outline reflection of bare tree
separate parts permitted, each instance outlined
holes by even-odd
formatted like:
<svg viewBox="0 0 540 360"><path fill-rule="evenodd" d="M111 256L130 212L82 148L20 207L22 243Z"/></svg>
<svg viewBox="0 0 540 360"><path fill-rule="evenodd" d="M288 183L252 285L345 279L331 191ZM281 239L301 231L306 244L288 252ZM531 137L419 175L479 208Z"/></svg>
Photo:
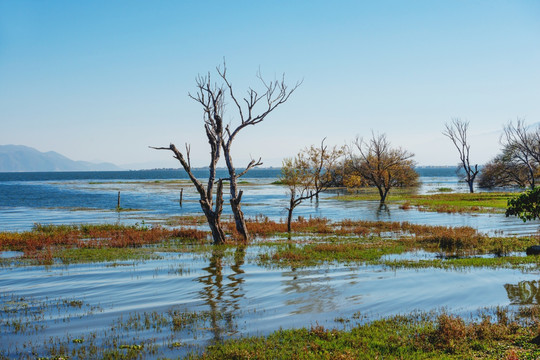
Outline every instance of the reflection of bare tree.
<svg viewBox="0 0 540 360"><path fill-rule="evenodd" d="M301 270L291 269L293 270L283 272L283 276L288 278L284 282L284 292L293 296L287 296L286 305L291 306L296 306L297 310L293 314L314 313L325 312L337 309L337 304L334 302L338 294L335 288L331 285L332 279L328 274L328 270L320 269L311 269Z"/></svg>
<svg viewBox="0 0 540 360"><path fill-rule="evenodd" d="M237 299L243 297L244 295L241 288L241 284L245 281L242 275L245 272L240 268L244 264L245 254L245 246L237 246L234 256L234 264L230 266L233 273L228 276L230 283L228 286L230 289L230 295L233 299ZM238 311L238 304L235 300L234 305L234 309Z"/></svg>
<svg viewBox="0 0 540 360"><path fill-rule="evenodd" d="M507 292L508 297L512 305L540 304L540 281L522 281L515 285L511 284L505 284L504 286Z"/></svg>
<svg viewBox="0 0 540 360"><path fill-rule="evenodd" d="M202 298L210 309L210 313L211 331L213 332L215 341L223 340L223 336L234 332L236 328L234 321L235 316L240 308L238 302L244 295L241 286L245 280L243 277L244 271L240 268L244 264L245 252L245 246L239 246L235 251L233 264L230 266L232 273L224 278L223 271L223 260L225 249L215 247L212 251L212 255L210 259L208 267L202 269L209 274L196 279L204 285L200 293Z"/></svg>

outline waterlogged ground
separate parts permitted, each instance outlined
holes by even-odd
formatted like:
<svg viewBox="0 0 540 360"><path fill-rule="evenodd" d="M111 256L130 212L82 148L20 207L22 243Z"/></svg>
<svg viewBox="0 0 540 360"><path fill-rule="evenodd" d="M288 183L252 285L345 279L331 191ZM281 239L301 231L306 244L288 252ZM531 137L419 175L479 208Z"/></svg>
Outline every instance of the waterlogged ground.
<svg viewBox="0 0 540 360"><path fill-rule="evenodd" d="M476 316L481 309L507 306L511 309L540 303L539 264L526 264L520 267L506 266L460 266L447 269L433 267L387 266L384 261L431 261L441 254L421 250L384 255L378 264L332 261L313 266L292 267L261 263L260 256L276 250L261 243L257 245L202 250L195 246L176 252L158 250L142 260L106 261L79 264L21 265L17 260L21 253L14 251L0 252L4 264L0 269L0 358L53 358L68 355L72 358L138 358L183 357L192 352L199 353L215 341L251 335L267 335L279 329L319 326L343 329L355 322L366 322L397 314L408 314L415 311L443 311L462 316ZM51 224L105 223L134 224L168 224L174 217L200 214L197 197L192 187L184 180L156 179L46 179L28 180L13 179L0 182L0 231L27 231L36 223ZM378 220L430 225L468 226L493 236L505 236L537 234L538 222L524 223L515 218L506 218L503 213L453 214L421 211L417 208L401 209L398 203L381 209L377 201L342 201L344 189L323 195L319 203L306 202L295 210L295 216L327 218L334 222L344 219ZM247 217L262 215L272 220L284 219L287 196L285 187L270 184L276 178L253 178L242 184L244 208ZM441 188L466 191L455 177L424 177L420 193L429 194ZM122 211L114 211L120 190ZM182 207L178 204L180 188L184 190ZM524 257L522 250L505 255ZM225 218L230 215L226 207Z"/></svg>
<svg viewBox="0 0 540 360"><path fill-rule="evenodd" d="M188 180L152 179L121 180L115 179L87 179L89 180L9 181L0 181L0 231L21 231L31 229L35 223L48 224L110 223L134 224L144 222L150 224L162 224L172 216L197 215L201 213L198 196ZM295 209L295 216L311 217L323 217L331 220L354 219L408 222L419 224L454 226L470 226L482 232L491 234L522 235L536 233L540 222L524 223L515 217L507 218L502 213L453 214L421 211L417 208L401 209L398 204L390 204L381 210L378 201L344 201L339 197L347 191L337 190L323 194L319 202L305 202ZM244 192L243 201L243 209L247 217L263 215L273 220L277 220L286 218L287 192L286 187L270 184L277 178L250 178L240 185ZM466 192L465 186L455 177L422 177L422 187L418 190L422 195L435 192L441 188L451 189L456 192ZM121 194L121 212L115 211L119 190ZM230 208L224 207L224 218L231 217ZM179 205L180 189L184 189L182 206ZM227 198L227 188L225 188L225 198Z"/></svg>
<svg viewBox="0 0 540 360"><path fill-rule="evenodd" d="M256 264L257 255L268 250L263 247L253 246L245 248L232 248L205 253L159 253L160 259L141 261L130 261L67 265L13 267L5 268L0 272L2 356L13 358L74 354L81 357L92 356L92 347L116 349L120 352L143 352L147 358L186 356L188 352L199 351L216 340L249 335L266 335L276 330L320 325L330 328L343 328L353 319L368 321L391 315L445 308L450 313L468 316L481 308L511 305L537 304L540 297L539 271L526 272L508 269L465 268L458 271L431 269L393 269L377 265L350 265L338 264L299 269L263 267ZM404 256L430 256L420 252ZM95 349L98 358L104 354ZM84 349L84 353L77 354L77 349Z"/></svg>

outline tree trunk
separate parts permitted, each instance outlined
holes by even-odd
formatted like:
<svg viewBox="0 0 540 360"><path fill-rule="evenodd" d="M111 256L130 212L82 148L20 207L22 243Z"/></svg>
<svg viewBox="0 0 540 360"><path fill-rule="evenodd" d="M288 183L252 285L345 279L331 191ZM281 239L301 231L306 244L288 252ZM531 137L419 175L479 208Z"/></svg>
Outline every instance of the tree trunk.
<svg viewBox="0 0 540 360"><path fill-rule="evenodd" d="M243 241L246 242L248 241L248 234L243 212L242 213L241 207L240 200L241 202L242 190L237 198L231 198L230 202L232 211L234 215L236 229L242 238Z"/></svg>
<svg viewBox="0 0 540 360"><path fill-rule="evenodd" d="M201 207L207 219L211 232L212 232L213 242L216 245L224 244L226 240L225 234L221 226L220 219L223 207L223 185L222 181L218 181L216 192L215 209L216 210L212 210L212 204L205 200L200 200Z"/></svg>
<svg viewBox="0 0 540 360"><path fill-rule="evenodd" d="M236 229L242 238L243 242L248 243L249 237L243 213L241 207L241 200L243 192L238 190L237 183L238 176L235 169L233 164L232 159L230 152L230 144L223 146L224 156L227 166L230 177L230 192L231 200L230 198L231 209L234 215Z"/></svg>
<svg viewBox="0 0 540 360"><path fill-rule="evenodd" d="M291 206L292 207L288 208L287 228L287 232L290 234L292 230L292 217L294 208Z"/></svg>
<svg viewBox="0 0 540 360"><path fill-rule="evenodd" d="M232 198L230 201L231 205L231 209L234 215L235 220L235 224L237 232L241 235L243 242L248 242L249 238L246 223L245 223L243 211L241 209L240 201L240 197L236 198Z"/></svg>
<svg viewBox="0 0 540 360"><path fill-rule="evenodd" d="M380 199L380 203L384 203L386 198L387 192L389 191L384 191L382 187L377 187L379 193Z"/></svg>
<svg viewBox="0 0 540 360"><path fill-rule="evenodd" d="M474 193L474 181L472 178L471 180L467 180L467 182L469 186L470 193Z"/></svg>
<svg viewBox="0 0 540 360"><path fill-rule="evenodd" d="M220 216L206 206L201 203L201 206L206 217L212 234L214 245L218 245L226 243L226 239L225 234L221 226L220 221Z"/></svg>

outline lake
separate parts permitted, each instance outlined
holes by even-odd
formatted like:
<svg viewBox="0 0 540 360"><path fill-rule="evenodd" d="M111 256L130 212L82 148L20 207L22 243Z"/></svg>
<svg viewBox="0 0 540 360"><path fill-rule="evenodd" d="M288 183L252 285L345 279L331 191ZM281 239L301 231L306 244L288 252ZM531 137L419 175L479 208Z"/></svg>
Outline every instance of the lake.
<svg viewBox="0 0 540 360"><path fill-rule="evenodd" d="M414 311L444 310L461 316L475 313L480 308L538 303L540 296L537 270L466 268L461 270L425 269L392 269L378 265L357 265L334 263L302 269L264 267L255 261L266 249L262 245L205 252L158 253L158 259L47 266L3 266L0 270L1 340L0 355L9 358L31 358L50 355L59 349L76 349L79 341L106 347L140 344L153 349L144 358L183 357L190 351L198 351L214 341L232 337L267 334L278 329L318 325L341 328L348 326L350 319L361 322ZM0 231L28 231L34 224L125 223L163 224L168 217L201 213L196 192L185 179L179 170L76 173L0 173ZM538 222L527 223L499 214L444 214L401 209L392 205L382 212L376 201L340 202L335 191L323 195L319 203L306 202L295 210L295 216L325 217L331 220L352 219L394 221L451 226L471 226L485 233L502 232L508 236L537 233ZM271 184L279 174L279 169L252 170L244 185L244 211L248 217L263 215L275 220L284 219L287 195L284 187ZM429 193L442 186L459 191L467 190L450 168L421 170L421 193ZM118 190L121 194L121 206L132 211L115 212ZM170 320L177 315L185 319L181 326L173 327ZM417 252L398 256L428 257L434 254ZM17 257L17 252L2 252L2 258ZM183 204L179 205L179 188L183 188ZM230 216L230 210L225 206L224 216Z"/></svg>
<svg viewBox="0 0 540 360"><path fill-rule="evenodd" d="M127 224L141 223L161 223L170 216L201 214L198 195L182 170L148 170L146 171L17 173L0 173L0 231L15 231L30 230L34 224L122 223ZM484 233L502 232L509 235L529 234L537 232L538 225L534 222L525 224L517 218L507 218L500 214L452 214L425 212L412 209L403 211L396 205L391 205L384 211L380 210L378 201L347 202L336 199L336 190L323 194L319 203L305 202L295 209L294 216L323 217L333 220L352 219L394 221L433 225L458 226L470 226ZM244 190L243 209L247 217L262 215L274 220L285 219L288 198L285 187L270 184L279 176L279 169L254 169L248 173L249 177L242 180L248 183L240 186ZM419 193L430 193L441 187L449 188L462 192L466 192L466 184L458 181L454 168L418 168L422 184ZM119 190L121 194L121 207L135 211L115 212ZM195 175L204 180L207 170L195 170ZM183 191L182 207L178 206L181 187ZM225 170L219 170L217 177L227 177ZM232 215L226 205L223 212L225 217ZM228 196L225 188L225 201Z"/></svg>

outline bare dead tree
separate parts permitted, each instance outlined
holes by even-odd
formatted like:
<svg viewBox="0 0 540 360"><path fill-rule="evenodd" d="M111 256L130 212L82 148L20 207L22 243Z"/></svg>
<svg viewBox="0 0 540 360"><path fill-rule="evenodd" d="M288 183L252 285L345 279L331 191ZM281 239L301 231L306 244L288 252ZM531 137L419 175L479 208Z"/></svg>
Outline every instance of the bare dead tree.
<svg viewBox="0 0 540 360"><path fill-rule="evenodd" d="M401 186L416 186L418 175L414 169L414 162L411 158L415 155L400 148L392 148L390 143L387 139L385 134L378 135L372 134L372 138L366 142L362 139L357 137L354 144L360 155L356 155L353 148L349 148L349 158L348 165L353 171L355 182L359 185L364 185L375 186L379 193L381 204L384 204L387 196L391 188Z"/></svg>
<svg viewBox="0 0 540 360"><path fill-rule="evenodd" d="M222 244L226 242L226 238L221 226L220 219L223 207L223 179L216 180L216 169L221 153L223 137L223 127L222 120L224 105L224 88L216 85L212 85L209 73L206 77L199 76L196 81L198 90L195 96L189 94L190 97L202 105L204 112L203 116L205 129L209 144L211 146L208 182L205 188L201 181L196 178L192 171L190 159L190 147L186 143L186 156L178 150L174 144L170 144L169 147L150 147L159 150L169 150L173 152L173 157L179 161L191 180L200 196L199 202L207 220L212 233L214 244ZM214 199L214 187L216 186L215 202Z"/></svg>
<svg viewBox="0 0 540 360"><path fill-rule="evenodd" d="M530 173L528 168L522 164L515 161L513 154L509 153L506 147L502 152L484 165L479 175L478 185L483 188L490 188L512 186L517 186L523 188L534 185L534 177L532 178L533 182L531 182Z"/></svg>
<svg viewBox="0 0 540 360"><path fill-rule="evenodd" d="M474 181L479 172L477 163L471 167L470 158L470 144L467 138L467 133L469 125L469 122L458 118L453 118L450 124L445 124L446 130L442 133L452 141L459 153L460 163L458 169L463 168L465 175L465 180L469 186L470 193L474 193Z"/></svg>
<svg viewBox="0 0 540 360"><path fill-rule="evenodd" d="M516 164L523 166L527 169L528 181L532 190L535 186L535 182L540 164L540 127L530 130L524 120L518 118L515 126L511 121L504 127L504 133L501 138L501 142L504 147L504 151L507 155L509 161Z"/></svg>
<svg viewBox="0 0 540 360"><path fill-rule="evenodd" d="M244 241L247 242L249 238L248 232L241 207L241 202L243 191L238 189L238 179L244 175L253 168L262 165L261 158L257 160L251 160L242 172L237 173L231 153L233 141L241 130L249 126L255 125L265 120L267 116L279 106L286 102L292 94L302 83L298 82L291 88L285 83L284 74L281 79L268 82L263 79L259 71L256 75L263 85L263 89L260 93L252 88L248 88L247 96L240 100L234 92L232 84L227 77L226 66L224 62L223 67L217 67L217 72L223 81L236 108L236 112L240 123L235 126L227 125L223 134L222 149L229 174L230 188L230 202L232 211L234 215L236 229Z"/></svg>

